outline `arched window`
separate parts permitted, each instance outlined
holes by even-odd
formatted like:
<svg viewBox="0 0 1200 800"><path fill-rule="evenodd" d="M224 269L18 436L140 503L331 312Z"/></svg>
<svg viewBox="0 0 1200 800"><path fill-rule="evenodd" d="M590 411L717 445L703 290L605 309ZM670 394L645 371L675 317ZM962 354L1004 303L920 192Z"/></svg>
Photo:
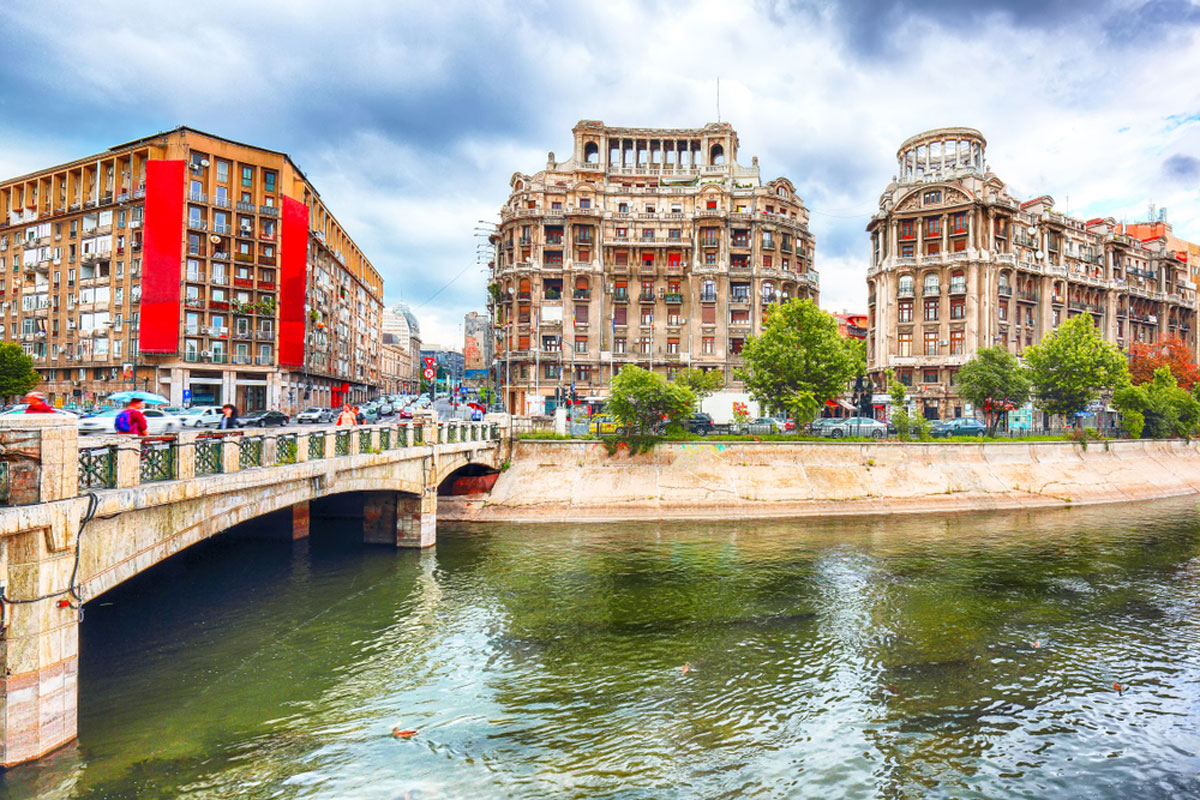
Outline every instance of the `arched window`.
<svg viewBox="0 0 1200 800"><path fill-rule="evenodd" d="M776 191L777 196L784 198L788 197L789 194L786 188L787 187L779 186Z"/></svg>
<svg viewBox="0 0 1200 800"><path fill-rule="evenodd" d="M999 282L999 287L1003 289L1009 287L1009 277L1008 273L1001 273L998 280Z"/></svg>
<svg viewBox="0 0 1200 800"><path fill-rule="evenodd" d="M940 293L940 282L939 275L933 271L924 275L923 290L924 295L935 295Z"/></svg>
<svg viewBox="0 0 1200 800"><path fill-rule="evenodd" d="M966 286L965 273L961 270L956 270L951 273L950 283L952 292L958 291L959 292L965 291Z"/></svg>
<svg viewBox="0 0 1200 800"><path fill-rule="evenodd" d="M773 282L769 281L764 281L761 286L762 303L769 304L775 301L775 286Z"/></svg>
<svg viewBox="0 0 1200 800"><path fill-rule="evenodd" d="M599 157L599 149L597 144L593 142L589 142L585 144L584 152L585 162L593 164L598 163Z"/></svg>
<svg viewBox="0 0 1200 800"><path fill-rule="evenodd" d="M529 278L521 278L519 283L518 296L521 299L529 299L531 296L531 284Z"/></svg>
<svg viewBox="0 0 1200 800"><path fill-rule="evenodd" d="M716 144L711 147L710 164L717 165L724 163L724 152L722 144Z"/></svg>
<svg viewBox="0 0 1200 800"><path fill-rule="evenodd" d="M710 279L702 280L701 289L701 300L707 301L711 301L715 300L716 296L715 282Z"/></svg>
<svg viewBox="0 0 1200 800"><path fill-rule="evenodd" d="M523 189L523 182L519 181L516 181L514 185L514 189L515 191L519 191Z"/></svg>
<svg viewBox="0 0 1200 800"><path fill-rule="evenodd" d="M903 275L899 277L898 286L898 294L902 297L911 297L914 292L914 279L912 275Z"/></svg>

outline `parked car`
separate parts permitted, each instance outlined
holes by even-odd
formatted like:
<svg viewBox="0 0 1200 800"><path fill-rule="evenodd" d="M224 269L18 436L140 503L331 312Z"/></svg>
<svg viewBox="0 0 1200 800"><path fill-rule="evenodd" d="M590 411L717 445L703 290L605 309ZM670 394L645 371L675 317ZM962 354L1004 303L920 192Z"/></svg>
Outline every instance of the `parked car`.
<svg viewBox="0 0 1200 800"><path fill-rule="evenodd" d="M837 419L823 428L822 435L832 438L857 437L868 437L882 439L887 436L887 426L884 422L864 417L850 417Z"/></svg>
<svg viewBox="0 0 1200 800"><path fill-rule="evenodd" d="M145 408L141 410L147 421L147 435L160 435L178 432L184 427L181 419L158 408ZM97 433L116 434L115 422L116 418L123 410L114 408L93 416L80 419L78 425L79 433Z"/></svg>
<svg viewBox="0 0 1200 800"><path fill-rule="evenodd" d="M930 434L935 437L968 436L984 436L987 431L986 425L973 418L964 417L938 421L932 424Z"/></svg>
<svg viewBox="0 0 1200 800"><path fill-rule="evenodd" d="M381 417L377 406L360 407L360 411L364 419L364 424L370 424L378 422Z"/></svg>
<svg viewBox="0 0 1200 800"><path fill-rule="evenodd" d="M221 406L209 406L195 406L182 410L176 414L179 418L183 427L192 428L217 428L223 415Z"/></svg>
<svg viewBox="0 0 1200 800"><path fill-rule="evenodd" d="M238 426L243 428L254 427L285 426L289 423L289 417L281 412L272 410L260 410L250 412L238 418Z"/></svg>
<svg viewBox="0 0 1200 800"><path fill-rule="evenodd" d="M592 418L589 425L589 433L594 435L623 434L626 432L624 426L620 424L616 418L605 414L601 414Z"/></svg>
<svg viewBox="0 0 1200 800"><path fill-rule="evenodd" d="M332 409L317 407L310 407L297 414L295 418L295 422L309 424L320 424L333 423L336 419L336 415Z"/></svg>
<svg viewBox="0 0 1200 800"><path fill-rule="evenodd" d="M713 432L714 424L712 417L706 413L697 412L692 414L686 422L686 428L690 433L706 436Z"/></svg>
<svg viewBox="0 0 1200 800"><path fill-rule="evenodd" d="M780 428L776 420L769 417L760 417L742 425L742 434L775 434L779 432Z"/></svg>
<svg viewBox="0 0 1200 800"><path fill-rule="evenodd" d="M390 416L394 414L395 410L394 406L390 403L385 402L379 406L379 412L380 416Z"/></svg>
<svg viewBox="0 0 1200 800"><path fill-rule="evenodd" d="M835 418L822 417L813 420L806 425L805 432L811 436L828 436L827 431L828 427L841 421Z"/></svg>

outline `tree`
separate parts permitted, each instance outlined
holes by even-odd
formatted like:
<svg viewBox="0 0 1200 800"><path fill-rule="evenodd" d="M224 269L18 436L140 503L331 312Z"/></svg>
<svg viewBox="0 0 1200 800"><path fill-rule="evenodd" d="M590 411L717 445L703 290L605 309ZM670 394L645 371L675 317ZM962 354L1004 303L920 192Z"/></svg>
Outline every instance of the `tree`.
<svg viewBox="0 0 1200 800"><path fill-rule="evenodd" d="M724 376L722 372L716 369L705 371L694 368L687 368L678 373L674 382L678 385L690 389L699 401L719 390L724 388Z"/></svg>
<svg viewBox="0 0 1200 800"><path fill-rule="evenodd" d="M611 382L611 395L606 408L631 435L645 435L654 433L665 421L679 420L690 414L696 401L695 395L689 388L669 382L660 375L627 363Z"/></svg>
<svg viewBox="0 0 1200 800"><path fill-rule="evenodd" d="M988 436L994 435L1000 419L1010 410L1026 402L1029 396L1031 385L1029 371L1021 365L1015 356L1002 347L982 347L975 357L963 365L957 373L958 394L964 400L984 410L988 423Z"/></svg>
<svg viewBox="0 0 1200 800"><path fill-rule="evenodd" d="M9 398L22 396L34 388L41 380L41 376L33 367L33 359L17 344L10 342L0 343L0 397Z"/></svg>
<svg viewBox="0 0 1200 800"><path fill-rule="evenodd" d="M1101 338L1089 314L1081 314L1064 322L1057 330L1045 337L1041 343L1025 348L1025 359L1030 369L1030 376L1040 408L1049 413L1070 416L1083 409L1104 391L1121 387L1129 381L1126 358L1117 347Z"/></svg>
<svg viewBox="0 0 1200 800"><path fill-rule="evenodd" d="M1113 403L1122 412L1122 425L1131 437L1138 438L1144 435L1150 438L1164 438L1174 436L1188 437L1194 434L1200 424L1200 402L1187 390L1179 386L1169 367L1163 366L1155 370L1151 381L1141 384L1125 384L1114 394Z"/></svg>
<svg viewBox="0 0 1200 800"><path fill-rule="evenodd" d="M1179 386L1188 391L1192 390L1200 378L1200 371L1190 347L1177 336L1172 335L1153 343L1135 342L1128 348L1130 380L1135 384L1144 384L1152 381L1158 368L1167 366Z"/></svg>
<svg viewBox="0 0 1200 800"><path fill-rule="evenodd" d="M787 409L795 418L797 427L813 418L827 401L845 392L849 381L862 372L864 357L862 341L844 339L839 333L835 319L808 299L794 299L776 308L766 320L762 334L748 339L743 348L744 366L735 372L753 398L767 407Z"/></svg>

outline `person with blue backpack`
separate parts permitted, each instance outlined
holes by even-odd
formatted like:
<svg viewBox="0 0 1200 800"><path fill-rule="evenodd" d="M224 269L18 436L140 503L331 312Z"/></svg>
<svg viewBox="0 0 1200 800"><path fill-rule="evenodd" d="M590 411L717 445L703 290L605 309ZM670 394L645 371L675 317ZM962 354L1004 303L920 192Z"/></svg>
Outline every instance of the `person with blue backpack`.
<svg viewBox="0 0 1200 800"><path fill-rule="evenodd" d="M124 410L119 413L114 422L114 427L117 433L144 436L147 432L148 426L146 418L142 411L145 402L137 397L129 401Z"/></svg>

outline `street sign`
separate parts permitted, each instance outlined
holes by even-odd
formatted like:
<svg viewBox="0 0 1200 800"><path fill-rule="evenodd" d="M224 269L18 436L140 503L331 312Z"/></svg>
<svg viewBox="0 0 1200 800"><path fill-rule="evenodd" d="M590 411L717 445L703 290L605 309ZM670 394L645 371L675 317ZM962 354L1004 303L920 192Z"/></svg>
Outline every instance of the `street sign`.
<svg viewBox="0 0 1200 800"><path fill-rule="evenodd" d="M183 403L188 405L191 401L192 395L190 388L185 388L182 393Z"/></svg>
<svg viewBox="0 0 1200 800"><path fill-rule="evenodd" d="M423 375L426 380L433 380L436 373L434 369L430 367L426 367L423 371Z"/></svg>
<svg viewBox="0 0 1200 800"><path fill-rule="evenodd" d="M423 360L426 368L434 368L436 361L436 357L424 357Z"/></svg>

